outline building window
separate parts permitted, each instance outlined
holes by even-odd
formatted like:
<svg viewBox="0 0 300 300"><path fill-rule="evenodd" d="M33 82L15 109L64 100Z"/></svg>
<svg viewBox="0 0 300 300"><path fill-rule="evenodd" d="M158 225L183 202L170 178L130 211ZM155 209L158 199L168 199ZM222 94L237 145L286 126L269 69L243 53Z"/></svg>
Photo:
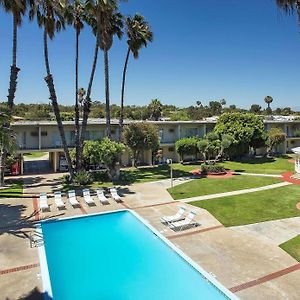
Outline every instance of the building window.
<svg viewBox="0 0 300 300"><path fill-rule="evenodd" d="M31 132L31 136L36 137L38 136L38 132Z"/></svg>
<svg viewBox="0 0 300 300"><path fill-rule="evenodd" d="M47 134L48 136L47 131L42 131L41 134L41 136L47 136Z"/></svg>

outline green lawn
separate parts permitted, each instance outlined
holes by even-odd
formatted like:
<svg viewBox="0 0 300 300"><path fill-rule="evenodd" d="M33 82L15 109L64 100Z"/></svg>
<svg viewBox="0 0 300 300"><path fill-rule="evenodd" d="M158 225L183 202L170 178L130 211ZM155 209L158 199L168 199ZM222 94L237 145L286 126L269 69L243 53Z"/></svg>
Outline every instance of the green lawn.
<svg viewBox="0 0 300 300"><path fill-rule="evenodd" d="M171 195L175 200L193 197L219 193L252 188L259 187L276 183L280 182L280 180L276 178L264 177L257 177L241 175L233 176L234 177L215 179L217 178L207 178L197 179L177 186L168 190Z"/></svg>
<svg viewBox="0 0 300 300"><path fill-rule="evenodd" d="M274 189L247 194L240 195L201 201L196 201L189 204L206 209L213 215L223 224L226 226L235 226L249 224L266 221L300 216L300 211L296 208L296 204L300 201L300 185L291 185Z"/></svg>
<svg viewBox="0 0 300 300"><path fill-rule="evenodd" d="M280 245L279 246L293 257L298 261L300 262L300 235L299 235L294 238Z"/></svg>
<svg viewBox="0 0 300 300"><path fill-rule="evenodd" d="M22 197L23 193L23 182L19 180L17 181L7 181L7 184L11 186L9 188L1 189L0 190L0 198L18 198Z"/></svg>
<svg viewBox="0 0 300 300"><path fill-rule="evenodd" d="M294 164L288 161L294 158L294 156L290 155L282 157L276 158L261 158L245 160L237 161L227 161L222 163L226 169L243 172L255 173L270 174L280 174L287 171L294 171Z"/></svg>
<svg viewBox="0 0 300 300"><path fill-rule="evenodd" d="M47 154L47 152L32 152L30 153L25 153L24 155L25 159L26 157L31 158L39 158Z"/></svg>

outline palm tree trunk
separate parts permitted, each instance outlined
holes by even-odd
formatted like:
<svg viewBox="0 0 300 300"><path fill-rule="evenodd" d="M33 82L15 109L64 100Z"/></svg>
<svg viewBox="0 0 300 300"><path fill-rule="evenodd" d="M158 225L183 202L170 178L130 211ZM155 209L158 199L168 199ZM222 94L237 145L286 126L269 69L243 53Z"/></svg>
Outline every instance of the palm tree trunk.
<svg viewBox="0 0 300 300"><path fill-rule="evenodd" d="M12 63L10 77L10 83L8 93L8 105L9 113L11 114L12 112L17 85L17 81L18 73L21 70L16 66L17 56L17 27L18 29L16 17L14 15L13 20L13 40L12 59Z"/></svg>
<svg viewBox="0 0 300 300"><path fill-rule="evenodd" d="M80 132L79 117L80 119L79 112L78 93L78 87L79 89L78 82L78 74L79 54L79 37L80 31L76 29L76 53L75 72L75 137L76 157L76 171L80 170L81 168L81 162L79 158L80 152L80 138L79 136Z"/></svg>
<svg viewBox="0 0 300 300"><path fill-rule="evenodd" d="M104 50L104 57L105 75L105 89L106 107L106 136L110 138L111 137L110 118L110 104L109 85L109 64L108 51L106 50Z"/></svg>
<svg viewBox="0 0 300 300"><path fill-rule="evenodd" d="M52 103L54 115L55 115L61 139L62 144L65 154L66 159L68 166L71 179L72 180L74 176L74 174L70 156L69 151L66 140L63 126L60 114L59 106L58 105L57 98L52 75L50 69L48 54L47 33L45 29L44 32L44 53L45 65L47 74L48 75L44 78L47 84L49 91L50 95L50 99Z"/></svg>
<svg viewBox="0 0 300 300"><path fill-rule="evenodd" d="M12 113L17 86L17 82L18 74L20 70L16 65L17 61L17 30L18 28L16 16L14 14L13 19L13 39L12 60L12 64L10 74L10 80L8 94L8 101L7 103L9 116L12 117ZM4 174L6 166L6 160L7 152L4 148L0 155L1 156L0 161L0 186L4 186ZM7 126L10 127L10 122L11 120L9 119Z"/></svg>
<svg viewBox="0 0 300 300"><path fill-rule="evenodd" d="M128 46L128 49L125 61L123 72L122 82L121 97L121 105L120 112L119 127L120 141L122 138L123 127L124 117L124 97L125 89L126 75L127 69L130 53L130 49Z"/></svg>
<svg viewBox="0 0 300 300"><path fill-rule="evenodd" d="M93 63L90 78L86 96L83 107L83 115L82 126L80 136L80 149L79 158L80 162L79 163L82 167L82 154L83 144L85 136L88 118L90 112L91 100L91 95L93 82L97 64L98 56L98 51L99 51L98 47L98 43L96 41Z"/></svg>

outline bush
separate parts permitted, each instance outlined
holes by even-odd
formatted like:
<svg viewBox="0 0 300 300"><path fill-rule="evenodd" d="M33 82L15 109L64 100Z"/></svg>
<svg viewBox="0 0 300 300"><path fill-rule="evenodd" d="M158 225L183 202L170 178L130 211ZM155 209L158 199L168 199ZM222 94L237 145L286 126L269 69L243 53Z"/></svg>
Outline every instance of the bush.
<svg viewBox="0 0 300 300"><path fill-rule="evenodd" d="M108 171L106 170L102 170L104 171L98 171L93 173L93 177L94 181L105 182L109 181Z"/></svg>
<svg viewBox="0 0 300 300"><path fill-rule="evenodd" d="M70 176L68 173L67 175L63 175L62 178L62 183L65 184L70 184L71 183Z"/></svg>
<svg viewBox="0 0 300 300"><path fill-rule="evenodd" d="M93 178L92 174L86 171L79 171L74 177L74 183L78 184L79 185L84 185L91 184L93 182Z"/></svg>
<svg viewBox="0 0 300 300"><path fill-rule="evenodd" d="M222 173L226 172L224 166L218 165L203 165L202 164L201 169L202 174L216 173Z"/></svg>

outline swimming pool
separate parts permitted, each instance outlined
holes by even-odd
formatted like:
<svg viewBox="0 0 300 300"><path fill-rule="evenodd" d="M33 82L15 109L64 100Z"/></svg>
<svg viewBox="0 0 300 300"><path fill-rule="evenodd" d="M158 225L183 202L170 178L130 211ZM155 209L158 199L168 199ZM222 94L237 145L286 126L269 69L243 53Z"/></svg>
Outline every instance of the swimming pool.
<svg viewBox="0 0 300 300"><path fill-rule="evenodd" d="M39 248L41 266L44 290L46 295L55 300L99 299L104 300L132 300L141 299L145 300L192 299L238 299L218 283L208 274L177 249L135 213L127 210L51 221L41 222L41 229L44 240L44 246Z"/></svg>

